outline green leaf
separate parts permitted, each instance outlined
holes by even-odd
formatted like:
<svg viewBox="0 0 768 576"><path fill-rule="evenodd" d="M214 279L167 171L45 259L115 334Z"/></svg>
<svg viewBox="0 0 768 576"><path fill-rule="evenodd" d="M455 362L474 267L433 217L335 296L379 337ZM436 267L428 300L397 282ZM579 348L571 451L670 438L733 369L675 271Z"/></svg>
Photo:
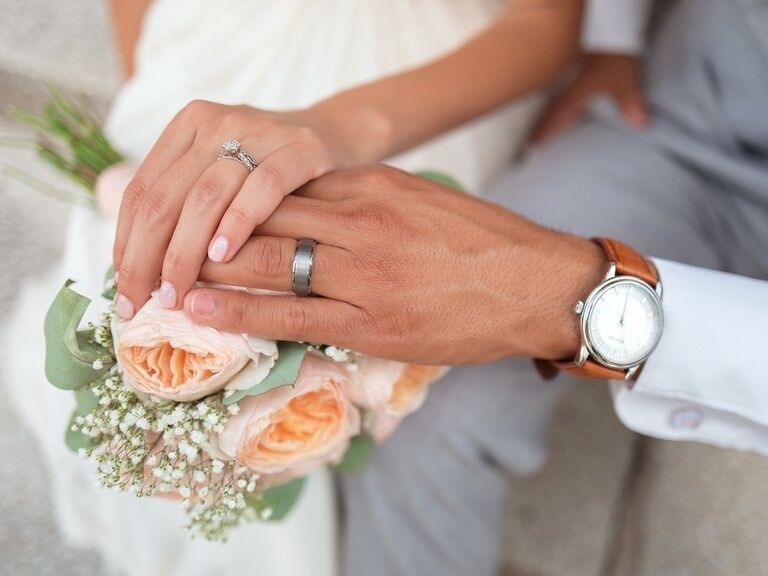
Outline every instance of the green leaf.
<svg viewBox="0 0 768 576"><path fill-rule="evenodd" d="M456 179L444 173L433 171L421 171L416 174L419 176L449 187L464 191L465 189Z"/></svg>
<svg viewBox="0 0 768 576"><path fill-rule="evenodd" d="M98 406L98 399L93 393L90 386L86 386L74 391L76 402L76 408L72 415L65 432L65 443L68 448L74 452L82 448L93 448L99 444L96 440L78 431L73 431L71 428L74 422L75 416L84 416L89 413Z"/></svg>
<svg viewBox="0 0 768 576"><path fill-rule="evenodd" d="M335 469L344 472L350 472L354 473L361 472L367 464L374 444L370 435L363 433L351 439L350 445L341 462L334 466Z"/></svg>
<svg viewBox="0 0 768 576"><path fill-rule="evenodd" d="M84 416L92 411L98 406L99 400L92 391L90 386L86 386L74 391L74 395L76 400L76 404L75 415Z"/></svg>
<svg viewBox="0 0 768 576"><path fill-rule="evenodd" d="M104 355L104 349L89 341L90 331L78 331L78 327L90 300L68 288L74 281L68 280L57 295L47 313L44 326L46 346L46 357L45 370L47 379L55 386L63 389L74 390L81 388L96 379L108 369L108 365L97 371L92 365L94 361Z"/></svg>
<svg viewBox="0 0 768 576"><path fill-rule="evenodd" d="M265 378L247 390L240 390L224 398L223 405L232 405L246 397L259 395L281 386L292 385L296 382L301 364L308 349L307 344L281 341L278 345L278 357L273 367Z"/></svg>
<svg viewBox="0 0 768 576"><path fill-rule="evenodd" d="M113 301L117 292L117 287L115 283L111 288L107 288L102 292L101 296L109 301ZM114 279L114 268L111 264L105 275L104 282L104 286L106 287L107 283Z"/></svg>
<svg viewBox="0 0 768 576"><path fill-rule="evenodd" d="M272 522L283 520L288 514L296 503L302 491L306 481L306 478L299 478L285 484L269 488L258 498L252 498L246 495L246 500L250 506L254 509L263 521Z"/></svg>

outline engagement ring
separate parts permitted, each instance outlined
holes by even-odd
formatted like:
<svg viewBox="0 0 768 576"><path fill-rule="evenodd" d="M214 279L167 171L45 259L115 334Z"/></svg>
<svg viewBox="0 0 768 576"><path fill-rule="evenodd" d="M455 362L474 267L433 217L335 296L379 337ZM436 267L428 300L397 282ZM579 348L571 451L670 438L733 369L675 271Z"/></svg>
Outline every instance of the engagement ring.
<svg viewBox="0 0 768 576"><path fill-rule="evenodd" d="M243 165L250 173L256 168L258 164L255 160L252 155L245 151L239 141L233 139L229 139L224 142L218 155L218 159L228 159L237 161Z"/></svg>

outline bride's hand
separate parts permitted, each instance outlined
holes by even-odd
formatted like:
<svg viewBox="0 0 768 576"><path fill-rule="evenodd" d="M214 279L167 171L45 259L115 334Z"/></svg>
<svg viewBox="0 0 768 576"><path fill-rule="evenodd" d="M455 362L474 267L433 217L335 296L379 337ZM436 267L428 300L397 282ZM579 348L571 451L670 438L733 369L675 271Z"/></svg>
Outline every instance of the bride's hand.
<svg viewBox="0 0 768 576"><path fill-rule="evenodd" d="M271 214L283 198L305 183L333 169L351 166L357 162L345 136L334 121L317 110L282 112L266 112L246 106L229 106L196 100L184 108L165 129L126 189L120 210L113 254L115 269L119 275L118 315L129 318L144 304L161 277L161 301L169 308L179 307L185 295L196 279L206 255L215 262L227 262L235 255L257 226ZM238 140L259 165L251 172L238 162L216 160L222 144L227 139Z"/></svg>

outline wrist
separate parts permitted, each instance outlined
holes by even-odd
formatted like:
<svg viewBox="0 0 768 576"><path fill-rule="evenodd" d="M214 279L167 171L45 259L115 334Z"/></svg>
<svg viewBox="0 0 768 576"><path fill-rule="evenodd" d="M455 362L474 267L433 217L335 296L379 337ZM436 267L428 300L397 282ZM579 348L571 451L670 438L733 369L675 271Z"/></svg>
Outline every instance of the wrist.
<svg viewBox="0 0 768 576"><path fill-rule="evenodd" d="M558 233L557 248L548 254L550 279L544 292L547 304L537 322L532 323L533 334L532 339L535 344L534 357L551 360L563 360L575 357L581 345L580 319L575 310L577 302L584 299L602 280L608 268L608 261L604 252L596 243L582 238Z"/></svg>
<svg viewBox="0 0 768 576"><path fill-rule="evenodd" d="M343 93L320 102L309 108L307 112L319 119L324 128L332 132L343 150L346 160L345 165L341 168L349 168L378 162L390 155L392 149L393 131L392 124L383 112L374 106L349 101L349 97Z"/></svg>

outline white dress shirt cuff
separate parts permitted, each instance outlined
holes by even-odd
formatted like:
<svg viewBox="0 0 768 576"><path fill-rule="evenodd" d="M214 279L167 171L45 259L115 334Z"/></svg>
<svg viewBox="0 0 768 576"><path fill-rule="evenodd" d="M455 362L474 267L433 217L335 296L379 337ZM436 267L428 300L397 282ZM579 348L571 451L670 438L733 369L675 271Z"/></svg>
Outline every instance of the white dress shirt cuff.
<svg viewBox="0 0 768 576"><path fill-rule="evenodd" d="M633 388L620 381L611 384L617 414L626 426L638 432L657 437L678 440L693 440L721 446L768 453L768 376L764 367L768 348L765 332L768 327L768 282L655 259L664 287L663 305L665 314L664 332L659 346L648 361Z"/></svg>

